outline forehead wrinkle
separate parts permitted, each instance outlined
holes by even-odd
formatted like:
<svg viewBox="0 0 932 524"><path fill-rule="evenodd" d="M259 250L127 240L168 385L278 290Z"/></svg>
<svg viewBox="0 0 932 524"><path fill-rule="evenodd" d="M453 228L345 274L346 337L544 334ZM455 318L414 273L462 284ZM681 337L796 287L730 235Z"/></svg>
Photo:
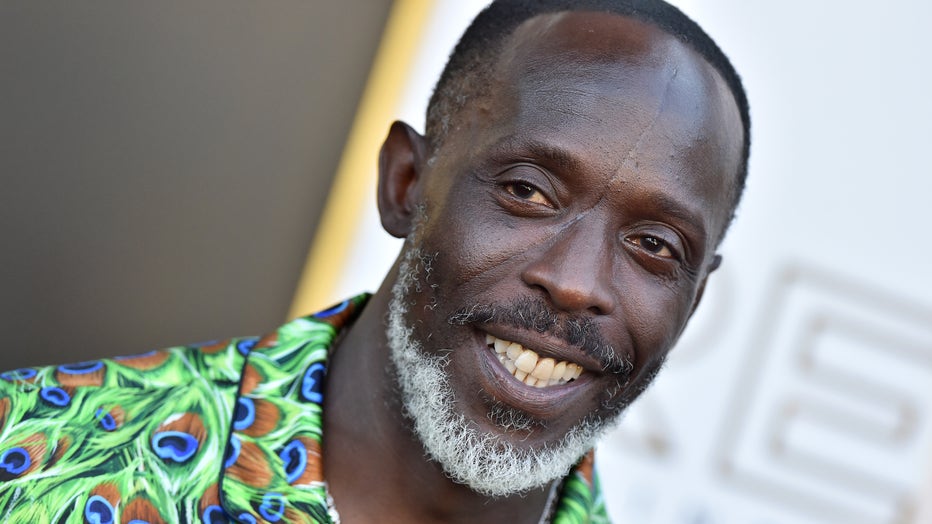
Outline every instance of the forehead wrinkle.
<svg viewBox="0 0 932 524"><path fill-rule="evenodd" d="M538 88L533 94L540 95L549 100L558 101L570 97L575 97L591 99L598 101L605 101L612 100L612 97L595 92L589 91L583 89L564 86L552 86L548 88ZM550 111L582 120L589 123L596 124L603 124L605 120L597 114L588 112L574 104L567 106L567 104L559 103L550 104Z"/></svg>
<svg viewBox="0 0 932 524"><path fill-rule="evenodd" d="M644 124L636 139L625 154L621 163L618 168L612 175L608 181L610 185L617 181L623 174L623 168L631 162L635 157L642 143L647 136L653 129L663 114L671 94L673 83L677 76L678 68L674 67L670 75L665 84L662 96L660 98L660 102L650 120ZM602 200L607 196L603 193Z"/></svg>

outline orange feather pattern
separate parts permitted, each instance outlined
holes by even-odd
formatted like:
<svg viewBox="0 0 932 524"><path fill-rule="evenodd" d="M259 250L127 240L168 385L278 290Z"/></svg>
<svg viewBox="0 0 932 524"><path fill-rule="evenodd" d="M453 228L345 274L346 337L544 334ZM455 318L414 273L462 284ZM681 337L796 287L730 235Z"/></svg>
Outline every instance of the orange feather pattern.
<svg viewBox="0 0 932 524"><path fill-rule="evenodd" d="M120 490L112 483L102 483L98 485L91 491L90 496L99 496L107 500L113 508L117 508L121 498Z"/></svg>
<svg viewBox="0 0 932 524"><path fill-rule="evenodd" d="M323 482L324 478L320 443L315 439L303 436L298 438L304 445L307 451L307 466L303 474L294 481L291 485L305 485L315 483Z"/></svg>
<svg viewBox="0 0 932 524"><path fill-rule="evenodd" d="M121 524L128 524L134 520L147 522L151 524L162 523L166 522L159 512L148 499L140 496L133 499L127 504L121 513Z"/></svg>
<svg viewBox="0 0 932 524"><path fill-rule="evenodd" d="M255 420L249 427L243 430L244 434L254 437L258 437L267 434L278 426L280 422L281 413L278 407L273 403L266 400L258 399L254 399L255 413Z"/></svg>
<svg viewBox="0 0 932 524"><path fill-rule="evenodd" d="M236 461L227 471L228 475L247 485L262 487L268 486L272 480L273 476L268 459L261 449L254 443L247 441L242 441L239 456Z"/></svg>
<svg viewBox="0 0 932 524"><path fill-rule="evenodd" d="M11 402L9 398L5 397L0 398L0 430L2 430L5 426L7 418L11 408Z"/></svg>
<svg viewBox="0 0 932 524"><path fill-rule="evenodd" d="M244 367L241 383L240 394L242 395L246 395L254 391L257 386L264 381L264 377L255 367L248 363Z"/></svg>
<svg viewBox="0 0 932 524"><path fill-rule="evenodd" d="M189 434L197 440L199 444L203 443L206 437L207 433L202 420L198 414L194 413L184 413L183 415L169 422L164 422L158 427L157 431L178 431Z"/></svg>
<svg viewBox="0 0 932 524"><path fill-rule="evenodd" d="M101 369L93 372L82 374L71 374L60 371L55 371L55 378L60 385L70 387L95 386L100 387L103 383L106 367L101 367Z"/></svg>
<svg viewBox="0 0 932 524"><path fill-rule="evenodd" d="M64 455L70 447L71 443L71 437L65 436L58 440L55 447L51 457L48 462L48 466L50 467L57 463Z"/></svg>
<svg viewBox="0 0 932 524"><path fill-rule="evenodd" d="M210 506L220 506L219 487L218 483L213 483L205 491L198 504L199 508L198 514L202 514Z"/></svg>
<svg viewBox="0 0 932 524"><path fill-rule="evenodd" d="M169 355L168 351L156 351L152 353L135 356L121 358L117 361L120 365L139 370L146 370L153 369L161 365L168 359Z"/></svg>
<svg viewBox="0 0 932 524"><path fill-rule="evenodd" d="M226 339L212 344L201 346L200 349L204 354L213 354L218 353L226 349L231 343L231 339Z"/></svg>

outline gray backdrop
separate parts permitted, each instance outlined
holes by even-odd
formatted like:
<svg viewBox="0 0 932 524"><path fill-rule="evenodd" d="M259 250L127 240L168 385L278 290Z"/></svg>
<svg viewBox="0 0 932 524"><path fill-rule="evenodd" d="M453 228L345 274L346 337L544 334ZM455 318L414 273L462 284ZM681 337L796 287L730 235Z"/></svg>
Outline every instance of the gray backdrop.
<svg viewBox="0 0 932 524"><path fill-rule="evenodd" d="M155 347L268 330L283 321L390 6L390 0L338 0L298 2L200 1L123 2L117 1L4 1L0 1L0 335L3 339L0 369L142 352Z"/></svg>

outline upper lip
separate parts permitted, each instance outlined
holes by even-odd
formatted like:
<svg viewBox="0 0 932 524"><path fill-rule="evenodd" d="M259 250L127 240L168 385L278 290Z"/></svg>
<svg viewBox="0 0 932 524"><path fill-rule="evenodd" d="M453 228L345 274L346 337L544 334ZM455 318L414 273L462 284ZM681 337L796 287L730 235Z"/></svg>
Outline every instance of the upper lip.
<svg viewBox="0 0 932 524"><path fill-rule="evenodd" d="M586 371L601 373L603 367L598 359L588 354L578 347L569 344L560 338L551 336L545 333L532 332L499 325L483 325L480 330L497 338L520 344L526 349L532 350L541 357L549 357L558 361L563 360L574 363L580 366Z"/></svg>

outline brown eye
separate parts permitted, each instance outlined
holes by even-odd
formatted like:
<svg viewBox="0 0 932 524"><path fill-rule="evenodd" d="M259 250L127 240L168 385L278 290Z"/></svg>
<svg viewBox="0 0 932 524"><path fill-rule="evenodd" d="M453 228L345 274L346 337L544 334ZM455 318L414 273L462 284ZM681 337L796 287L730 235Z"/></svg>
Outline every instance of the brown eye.
<svg viewBox="0 0 932 524"><path fill-rule="evenodd" d="M505 187L508 192L517 198L533 203L552 207L550 203L547 199L538 189L531 185L523 182L514 182L506 185Z"/></svg>
<svg viewBox="0 0 932 524"><path fill-rule="evenodd" d="M674 254L666 242L658 237L646 235L632 239L632 242L653 255L664 258L675 258Z"/></svg>
<svg viewBox="0 0 932 524"><path fill-rule="evenodd" d="M516 196L523 199L531 199L537 191L529 185L521 183L512 185L512 193Z"/></svg>

